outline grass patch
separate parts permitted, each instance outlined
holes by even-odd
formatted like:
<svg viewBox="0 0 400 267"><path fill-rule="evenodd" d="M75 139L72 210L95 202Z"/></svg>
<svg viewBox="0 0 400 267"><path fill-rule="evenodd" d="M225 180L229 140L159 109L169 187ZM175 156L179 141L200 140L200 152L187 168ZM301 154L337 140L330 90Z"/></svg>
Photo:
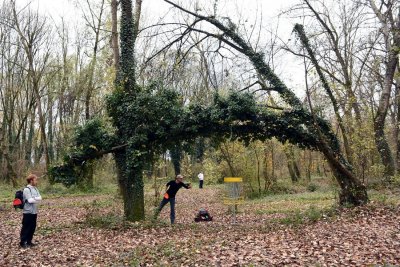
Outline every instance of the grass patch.
<svg viewBox="0 0 400 267"><path fill-rule="evenodd" d="M7 201L8 201L11 203L14 198L15 194L15 193L18 189L13 188L12 186L4 183L0 183L0 202Z"/></svg>
<svg viewBox="0 0 400 267"><path fill-rule="evenodd" d="M304 179L300 179L298 182L294 183L288 178L281 178L266 191L259 192L257 187L253 185L254 192L247 187L246 192L246 197L249 199L254 199L263 198L267 196L295 194L310 192L331 192L338 189L336 182L326 177L315 176L311 178L311 180Z"/></svg>
<svg viewBox="0 0 400 267"><path fill-rule="evenodd" d="M271 195L266 197L248 202L249 207L253 205L257 207L255 212L258 214L292 214L298 211L303 212L309 208L314 207L319 209L323 209L328 208L336 203L335 196L333 192L303 192L305 193L293 194Z"/></svg>
<svg viewBox="0 0 400 267"><path fill-rule="evenodd" d="M289 214L285 218L277 219L275 220L278 222L282 224L288 225L297 226L305 224L314 223L322 219L326 219L334 217L338 212L337 208L334 205L330 208L320 209L314 206L312 206L307 209L303 211L298 210L293 213Z"/></svg>
<svg viewBox="0 0 400 267"><path fill-rule="evenodd" d="M375 202L385 206L396 206L400 205L400 194L391 190L370 190L368 191L368 195L369 197L371 202Z"/></svg>

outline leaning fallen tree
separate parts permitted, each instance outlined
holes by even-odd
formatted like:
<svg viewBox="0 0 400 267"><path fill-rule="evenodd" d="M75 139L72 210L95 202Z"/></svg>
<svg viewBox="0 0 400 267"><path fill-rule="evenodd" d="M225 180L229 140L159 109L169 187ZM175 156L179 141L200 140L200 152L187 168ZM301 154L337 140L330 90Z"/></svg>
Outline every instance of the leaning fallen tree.
<svg viewBox="0 0 400 267"><path fill-rule="evenodd" d="M169 0L163 0L185 13L189 14L196 18L195 23L187 26L188 30L204 34L206 36L216 38L227 45L246 56L252 64L260 76L262 80L268 81L270 86L264 90L277 92L286 103L292 108L304 125L313 136L316 142L318 150L322 152L326 158L341 189L339 196L340 204L349 203L355 205L360 205L365 204L368 200L366 189L359 179L355 176L351 165L347 161L342 154L339 143L328 122L305 109L298 98L279 78L265 61L263 54L254 50L236 31L236 27L226 26L214 16L204 16L186 9L176 4ZM194 25L202 21L206 21L218 29L221 33L217 34L198 29Z"/></svg>

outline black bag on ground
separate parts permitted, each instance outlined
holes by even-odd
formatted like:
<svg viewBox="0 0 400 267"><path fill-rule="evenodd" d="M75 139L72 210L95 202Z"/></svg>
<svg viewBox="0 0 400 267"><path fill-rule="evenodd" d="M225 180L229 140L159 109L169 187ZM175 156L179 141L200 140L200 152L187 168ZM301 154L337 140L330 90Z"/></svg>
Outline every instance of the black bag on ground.
<svg viewBox="0 0 400 267"><path fill-rule="evenodd" d="M211 221L213 220L212 216L210 216L209 212L205 209L201 208L203 209L200 209L197 215L194 220L195 220L195 222L207 221Z"/></svg>

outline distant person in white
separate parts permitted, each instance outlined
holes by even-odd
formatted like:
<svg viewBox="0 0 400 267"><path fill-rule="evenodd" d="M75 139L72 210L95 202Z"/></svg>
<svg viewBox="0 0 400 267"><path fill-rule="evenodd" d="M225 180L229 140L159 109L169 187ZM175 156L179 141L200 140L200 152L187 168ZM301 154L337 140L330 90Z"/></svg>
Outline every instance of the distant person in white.
<svg viewBox="0 0 400 267"><path fill-rule="evenodd" d="M201 171L198 175L199 181L199 188L202 189L203 188L204 176L204 175Z"/></svg>
<svg viewBox="0 0 400 267"><path fill-rule="evenodd" d="M36 246L32 242L33 236L36 228L37 220L37 205L42 199L42 198L37 188L38 181L38 177L34 174L30 174L27 178L28 184L23 191L23 198L24 202L23 213L22 227L20 235L21 240L20 241L20 247L25 248Z"/></svg>

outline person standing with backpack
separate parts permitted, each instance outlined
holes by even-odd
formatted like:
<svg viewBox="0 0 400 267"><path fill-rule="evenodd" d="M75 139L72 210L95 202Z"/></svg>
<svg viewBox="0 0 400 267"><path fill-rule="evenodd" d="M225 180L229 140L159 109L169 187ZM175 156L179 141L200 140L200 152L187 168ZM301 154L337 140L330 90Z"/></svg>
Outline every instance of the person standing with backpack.
<svg viewBox="0 0 400 267"><path fill-rule="evenodd" d="M156 219L164 206L169 202L170 204L170 218L171 224L175 224L175 198L176 194L181 187L183 187L187 189L191 189L191 185L183 183L183 176L179 174L180 175L177 175L175 180L172 180L166 184L166 192L159 206L156 210L153 219L154 220Z"/></svg>
<svg viewBox="0 0 400 267"><path fill-rule="evenodd" d="M42 198L37 188L38 182L38 178L35 174L30 174L27 178L28 185L24 188L23 193L23 213L22 226L20 236L20 247L25 248L36 246L32 242L33 236L36 229L37 219L37 213L38 209L37 207L38 203L42 200Z"/></svg>

